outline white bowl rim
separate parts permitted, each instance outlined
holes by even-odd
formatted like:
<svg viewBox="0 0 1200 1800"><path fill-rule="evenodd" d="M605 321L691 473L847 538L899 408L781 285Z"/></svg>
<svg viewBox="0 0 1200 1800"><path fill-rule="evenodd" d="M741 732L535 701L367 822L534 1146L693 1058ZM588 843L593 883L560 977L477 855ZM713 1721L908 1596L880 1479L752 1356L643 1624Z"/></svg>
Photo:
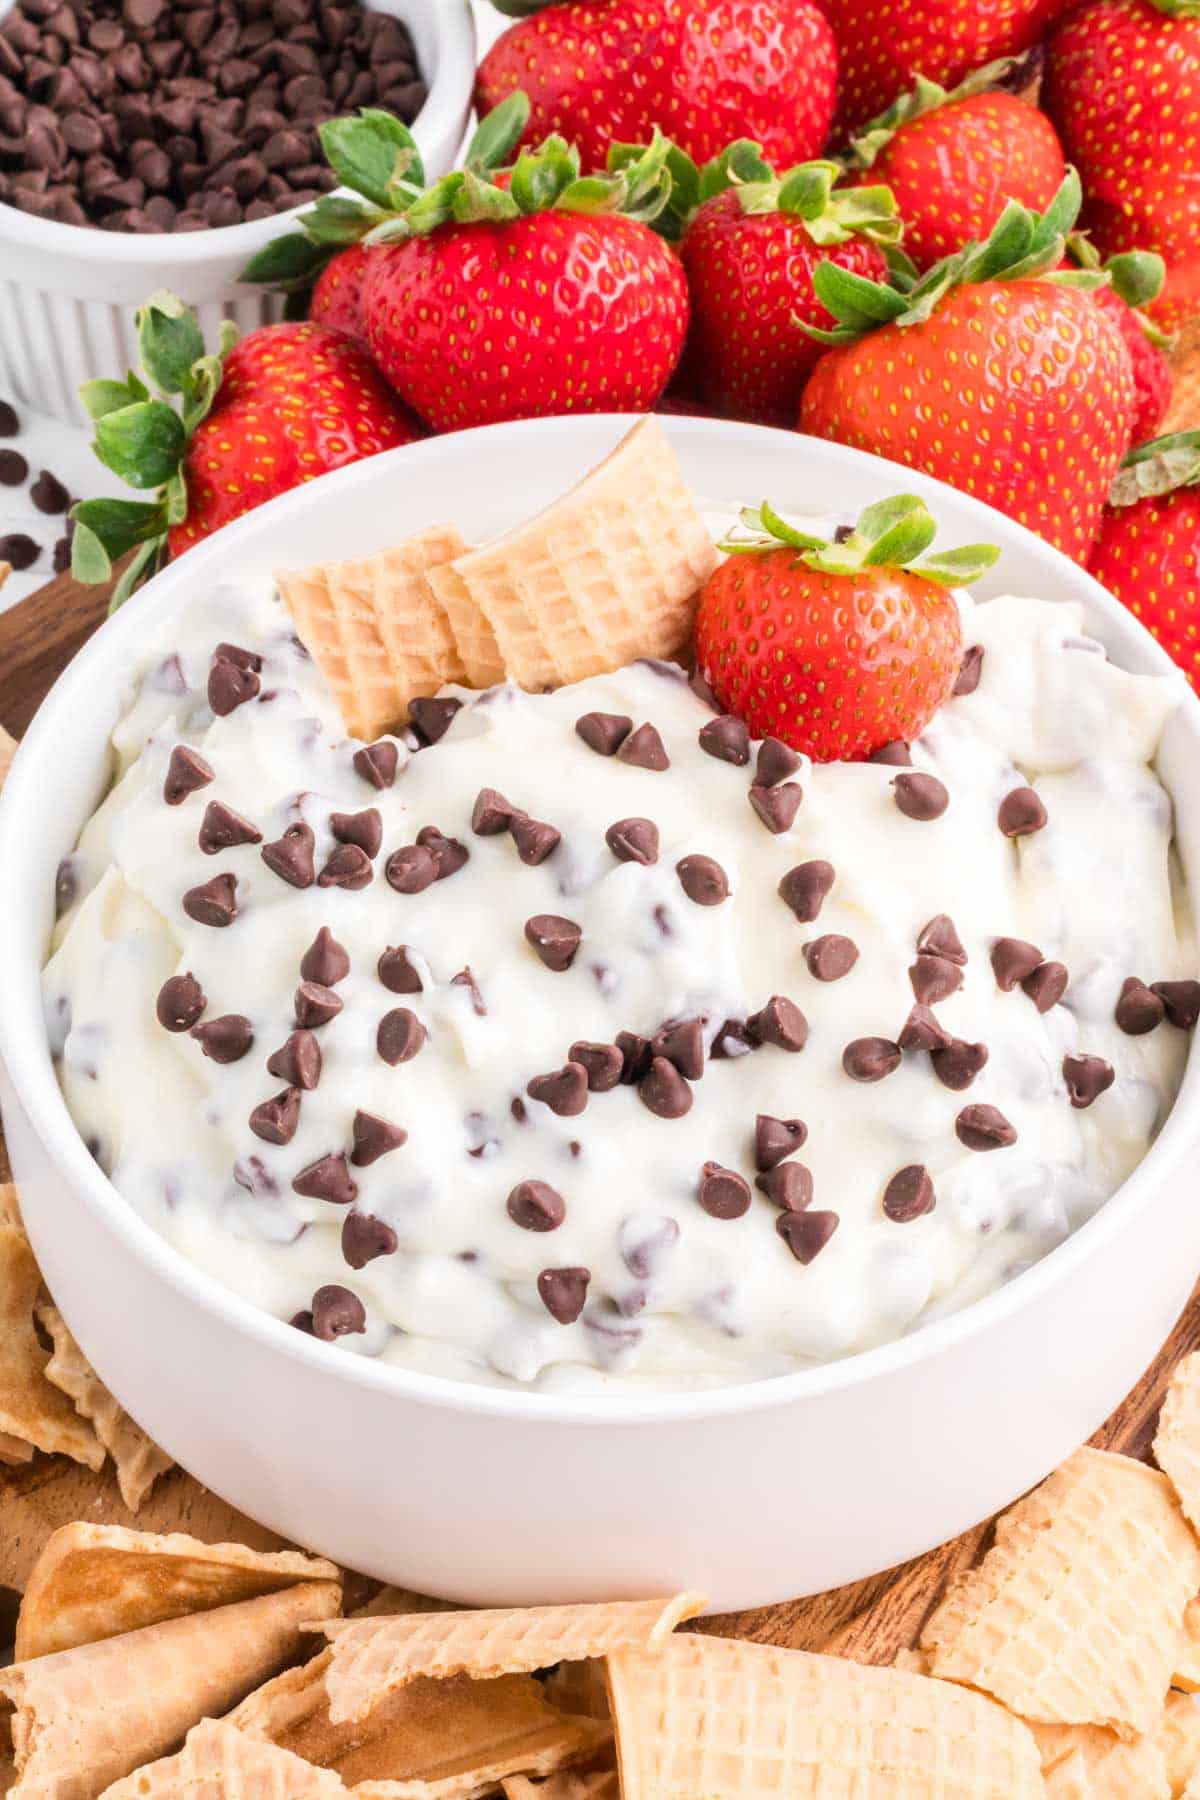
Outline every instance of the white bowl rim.
<svg viewBox="0 0 1200 1800"><path fill-rule="evenodd" d="M136 264L169 249L172 263L186 268L228 257L241 257L248 261L261 247L296 223L312 202L278 212L267 218L193 232L104 232L93 226L81 226L45 219L0 201L0 236L26 249L71 258L100 259L112 265ZM430 13L444 39L436 73L424 103L410 129L420 145L423 119L428 126L428 115L452 107L473 90L477 45L474 16L468 4L445 6L442 0L433 0ZM468 71L465 94L454 93L464 68Z"/></svg>
<svg viewBox="0 0 1200 1800"><path fill-rule="evenodd" d="M431 1407L534 1424L598 1424L644 1426L765 1411L900 1373L1002 1322L1070 1277L1145 1207L1172 1160L1189 1150L1185 1107L1200 1105L1200 1056L1192 1055L1168 1117L1142 1162L1089 1220L1025 1271L991 1293L888 1343L795 1373L701 1389L641 1393L626 1387L605 1395L529 1392L437 1376L334 1350L341 1379ZM0 987L0 1054L17 1100L53 1163L130 1253L169 1286L260 1346L330 1375L331 1349L265 1312L192 1263L142 1220L94 1162L67 1107L49 1057L42 1013L39 964L22 1020L15 1019L9 996L28 984L24 970ZM280 528L311 499L311 482L248 513L189 552L182 581L179 564L170 565L87 640L49 691L22 741L0 796L0 868L20 868L9 840L27 792L31 808L40 806L54 782L39 778L39 765L52 759L62 718L85 701L96 647L116 633L133 637L141 617L162 603L180 605L210 564L227 565L245 539ZM672 416L666 423L673 436L771 432L794 448L798 438L819 447L820 456L851 472L867 462L906 491L925 492L935 507L939 491L978 514L981 540L1014 539L1045 559L1048 585L1064 574L1090 588L1095 607L1121 633L1142 640L1142 652L1158 673L1180 675L1165 651L1118 601L1055 547L982 502L887 459L801 434L698 417ZM457 459L463 437L555 432L568 435L583 422L629 426L637 415L589 414L510 422L424 439L315 479L347 488L382 477L399 458ZM1180 705L1191 714L1190 727L1200 738L1200 699L1187 687ZM520 466L519 455L509 465L498 441L495 466Z"/></svg>

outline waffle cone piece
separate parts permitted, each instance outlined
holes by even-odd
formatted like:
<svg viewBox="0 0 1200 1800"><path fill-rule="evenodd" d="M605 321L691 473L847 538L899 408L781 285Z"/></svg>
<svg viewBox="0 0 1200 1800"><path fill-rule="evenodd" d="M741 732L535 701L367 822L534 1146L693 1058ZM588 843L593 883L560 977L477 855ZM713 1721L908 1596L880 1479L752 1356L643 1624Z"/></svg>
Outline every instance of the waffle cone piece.
<svg viewBox="0 0 1200 1800"><path fill-rule="evenodd" d="M0 1698L12 1704L10 1726L16 1775L9 1800L93 1800L111 1783L176 1748L199 1719L224 1712L299 1651L306 1622L333 1614L341 1600L338 1584L308 1584L16 1664L0 1672Z"/></svg>
<svg viewBox="0 0 1200 1800"><path fill-rule="evenodd" d="M1190 1694L1172 1693L1168 1697L1164 1713L1155 1733L1155 1738L1163 1753L1170 1794L1180 1794L1190 1781L1200 1779L1200 1705Z"/></svg>
<svg viewBox="0 0 1200 1800"><path fill-rule="evenodd" d="M537 1670L564 1661L576 1661L626 1648L654 1649L666 1641L678 1623L703 1611L705 1597L692 1592L666 1599L587 1605L453 1612L380 1619L333 1620L324 1628L332 1643L332 1659L326 1679L333 1722L356 1721L366 1717L385 1696L419 1676L446 1677L462 1674L478 1679Z"/></svg>
<svg viewBox="0 0 1200 1800"><path fill-rule="evenodd" d="M1095 1800L1171 1800L1172 1787L1168 1778L1166 1757L1159 1733L1148 1734L1132 1742L1124 1742L1109 1730L1092 1726L1049 1726L1034 1724L1030 1727L1041 1754L1043 1773L1051 1793L1069 1792L1083 1780L1086 1784L1082 1791Z"/></svg>
<svg viewBox="0 0 1200 1800"><path fill-rule="evenodd" d="M1096 1800L1090 1777L1086 1760L1081 1750L1076 1749L1047 1771L1044 1778L1045 1790L1049 1800Z"/></svg>
<svg viewBox="0 0 1200 1800"><path fill-rule="evenodd" d="M1174 1487L1185 1515L1195 1528L1200 1529L1200 1351L1182 1360L1175 1371L1163 1402L1153 1449L1155 1459Z"/></svg>
<svg viewBox="0 0 1200 1800"><path fill-rule="evenodd" d="M49 1453L63 1453L97 1472L102 1467L106 1453L90 1423L79 1417L70 1399L46 1377L50 1355L41 1345L35 1327L35 1309L41 1291L41 1276L19 1218L14 1191L8 1186L0 1219L0 1434L14 1445L7 1461L20 1456L20 1444Z"/></svg>
<svg viewBox="0 0 1200 1800"><path fill-rule="evenodd" d="M173 1757L161 1759L114 1783L104 1793L103 1800L263 1800L341 1800L346 1791L339 1777L263 1740L249 1737L225 1721L204 1720L190 1731L183 1749Z"/></svg>
<svg viewBox="0 0 1200 1800"><path fill-rule="evenodd" d="M451 618L470 670L464 639L473 614L487 621L497 652L488 680L506 677L531 691L615 669L639 657L671 657L688 641L698 592L718 561L717 551L683 480L678 461L657 420L649 416L636 425L603 463L531 521L435 570L429 579ZM483 635L470 654L486 664L491 650Z"/></svg>
<svg viewBox="0 0 1200 1800"><path fill-rule="evenodd" d="M615 1770L591 1771L562 1770L541 1781L533 1781L525 1776L510 1777L502 1783L505 1800L620 1800L619 1776Z"/></svg>
<svg viewBox="0 0 1200 1800"><path fill-rule="evenodd" d="M374 555L277 574L278 587L294 619L298 635L330 683L350 734L370 739L405 719L411 699L435 693L448 682L462 681L467 673L445 609L430 584L429 570L462 554L467 547L454 526L436 525Z"/></svg>
<svg viewBox="0 0 1200 1800"><path fill-rule="evenodd" d="M1185 1610L1183 1640L1176 1657L1176 1666L1172 1674L1171 1685L1188 1693L1200 1691L1200 1599L1190 1601Z"/></svg>
<svg viewBox="0 0 1200 1800"><path fill-rule="evenodd" d="M626 1651L609 1657L609 1675L623 1800L855 1800L1038 1800L1044 1791L1037 1748L1026 1726L982 1695L906 1672L747 1642L687 1635L670 1638L658 1652Z"/></svg>
<svg viewBox="0 0 1200 1800"><path fill-rule="evenodd" d="M1106 1726L1128 1740L1153 1729L1184 1640L1184 1612L1200 1585L1200 1549L1180 1512L1166 1477L1131 1459L1084 1447L998 1521L994 1546L978 1567L955 1579L921 1635L934 1674L989 1692L1024 1718L1048 1724L1087 1723Z"/></svg>

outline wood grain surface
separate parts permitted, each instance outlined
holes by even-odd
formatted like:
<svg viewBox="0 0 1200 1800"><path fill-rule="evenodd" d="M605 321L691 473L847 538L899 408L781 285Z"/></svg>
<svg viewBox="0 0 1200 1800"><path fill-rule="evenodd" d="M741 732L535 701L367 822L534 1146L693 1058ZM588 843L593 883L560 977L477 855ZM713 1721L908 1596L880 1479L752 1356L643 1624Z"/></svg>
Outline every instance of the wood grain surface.
<svg viewBox="0 0 1200 1800"><path fill-rule="evenodd" d="M988 1542L992 1521L986 1521L960 1538L890 1572L817 1596L699 1622L701 1631L844 1655L863 1661L889 1664L901 1648L912 1646L950 1577L977 1561ZM4 1622L47 1536L60 1525L76 1518L124 1524L135 1523L122 1505L110 1474L95 1475L65 1460L40 1457L21 1469L0 1469L0 1643L5 1639ZM107 591L82 588L62 575L22 603L0 615L0 722L19 737L47 688L106 612ZM137 1517L137 1526L155 1531L186 1530L207 1541L240 1540L262 1548L280 1547L281 1539L242 1516L178 1469L162 1480ZM1200 1345L1200 1285L1155 1364L1091 1441L1099 1446L1141 1457L1147 1456L1161 1399L1175 1362ZM7 1171L0 1139L0 1180Z"/></svg>

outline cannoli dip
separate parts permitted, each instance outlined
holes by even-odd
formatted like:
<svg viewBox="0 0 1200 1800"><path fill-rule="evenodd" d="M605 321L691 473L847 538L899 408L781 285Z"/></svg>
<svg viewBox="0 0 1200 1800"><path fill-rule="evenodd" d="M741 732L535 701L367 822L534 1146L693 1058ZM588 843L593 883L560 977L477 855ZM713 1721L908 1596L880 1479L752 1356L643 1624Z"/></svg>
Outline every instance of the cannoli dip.
<svg viewBox="0 0 1200 1800"><path fill-rule="evenodd" d="M70 1113L121 1197L182 1255L258 1307L346 1351L450 1378L559 1392L708 1386L773 1376L888 1341L1009 1281L1087 1221L1144 1157L1176 1094L1199 1001L1190 921L1172 846L1172 805L1153 763L1176 683L1122 672L1086 635L1074 604L959 596L966 654L957 690L918 742L871 763L815 765L721 717L675 665L641 663L541 695L506 686L418 703L409 733L365 746L347 738L332 696L270 584L200 593L145 654L112 736L112 783L59 874L60 917L44 978L47 1025Z"/></svg>

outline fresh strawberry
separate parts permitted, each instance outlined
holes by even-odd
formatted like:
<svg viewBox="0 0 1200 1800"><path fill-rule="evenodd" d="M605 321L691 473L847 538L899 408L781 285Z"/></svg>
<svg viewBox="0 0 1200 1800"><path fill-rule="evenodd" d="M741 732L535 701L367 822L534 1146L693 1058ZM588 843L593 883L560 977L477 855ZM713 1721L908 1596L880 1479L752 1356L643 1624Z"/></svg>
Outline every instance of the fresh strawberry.
<svg viewBox="0 0 1200 1800"><path fill-rule="evenodd" d="M1160 294L1164 277L1163 259L1155 253L1133 250L1112 256L1102 266L1098 252L1085 234L1072 233L1068 240L1068 266L1105 270L1110 282L1093 290L1092 299L1116 322L1129 352L1135 392L1135 411L1129 443L1134 447L1152 439L1169 406L1173 383L1170 364L1165 353L1172 340L1146 316L1145 310Z"/></svg>
<svg viewBox="0 0 1200 1800"><path fill-rule="evenodd" d="M923 501L903 494L868 507L844 541L831 542L794 528L767 505L742 515L751 535L727 542L728 559L712 574L701 593L695 632L697 666L723 708L741 717L756 737L772 735L821 762L864 760L889 742L912 742L950 695L960 671L963 648L959 611L948 589L972 582L996 561L999 551L985 544L925 557L937 527Z"/></svg>
<svg viewBox="0 0 1200 1800"><path fill-rule="evenodd" d="M1186 432L1162 438L1131 451L1115 481L1088 566L1091 572L1142 621L1187 675L1193 687L1200 693L1200 432Z"/></svg>
<svg viewBox="0 0 1200 1800"><path fill-rule="evenodd" d="M208 356L194 315L172 295L160 292L138 310L137 323L144 382L131 373L125 381L91 381L80 391L96 427L95 451L102 462L136 488L158 490L153 501L92 500L74 508L73 573L84 582L108 580L113 559L137 548L114 593L114 607L161 565L168 551L173 556L265 501L330 470L415 440L420 430L377 371L361 344L311 321L260 327L238 343L234 327L223 328L220 351ZM169 402L179 396L179 412Z"/></svg>
<svg viewBox="0 0 1200 1800"><path fill-rule="evenodd" d="M794 423L803 386L820 353L820 345L803 331L803 324L830 326L836 323L814 293L811 274L825 256L862 276L886 281L889 267L878 243L896 243L902 228L887 188L835 189L839 166L829 162L803 163L778 179L749 143L740 143L697 177L698 191L710 192L689 219L679 248L691 292L692 324L685 358L697 391L711 406L734 417L778 424Z"/></svg>
<svg viewBox="0 0 1200 1800"><path fill-rule="evenodd" d="M532 141L556 132L578 146L585 169L603 169L612 141L645 141L657 127L699 163L708 160L739 135L754 138L778 168L817 155L825 144L833 114L837 62L831 29L816 0L576 0L550 5L544 0L533 16L519 18L496 42L479 65L475 101L481 116L518 89L533 102L528 135ZM535 12L527 0L522 0L521 12Z"/></svg>
<svg viewBox="0 0 1200 1800"><path fill-rule="evenodd" d="M999 85L1018 71L1010 60L987 65L951 91L923 77L888 110L870 123L846 153L853 179L886 184L893 192L904 226L904 251L920 271L963 247L968 241L986 239L1009 200L1039 212L1049 205L1067 173L1061 147L1051 122L1029 102Z"/></svg>
<svg viewBox="0 0 1200 1800"><path fill-rule="evenodd" d="M1102 272L1058 269L1081 196L1073 173L1043 216L1008 206L987 242L933 267L908 293L866 285L831 264L817 268L817 293L841 323L804 390L800 428L911 465L995 505L1080 561L1087 556L1115 470L1128 444L1135 404L1129 357L1119 329L1084 290L1108 279Z"/></svg>
<svg viewBox="0 0 1200 1800"><path fill-rule="evenodd" d="M354 244L342 250L332 258L319 275L313 287L308 313L311 320L365 342L365 332L362 314L363 287L372 252L364 244Z"/></svg>
<svg viewBox="0 0 1200 1800"><path fill-rule="evenodd" d="M1038 42L1048 25L1072 0L912 0L898 5L895 0L821 0L836 39L839 56L839 97L835 132L848 137L915 85L918 75L952 88L976 68L996 59L1020 54Z"/></svg>
<svg viewBox="0 0 1200 1800"><path fill-rule="evenodd" d="M1085 221L1102 254L1145 248L1162 253L1167 265L1167 281L1152 316L1169 330L1200 309L1200 202L1195 195L1200 176L1200 19L1192 0L1086 0L1060 23L1048 43L1043 103L1057 125L1067 155L1080 171L1086 196Z"/></svg>

